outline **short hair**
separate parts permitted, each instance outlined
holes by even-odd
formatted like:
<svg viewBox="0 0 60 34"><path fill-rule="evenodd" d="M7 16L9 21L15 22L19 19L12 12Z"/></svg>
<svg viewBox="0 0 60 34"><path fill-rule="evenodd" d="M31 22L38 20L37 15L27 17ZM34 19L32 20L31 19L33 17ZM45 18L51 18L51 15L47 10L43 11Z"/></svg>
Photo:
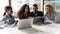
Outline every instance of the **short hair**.
<svg viewBox="0 0 60 34"><path fill-rule="evenodd" d="M34 4L32 5L37 7L39 5L36 4Z"/></svg>

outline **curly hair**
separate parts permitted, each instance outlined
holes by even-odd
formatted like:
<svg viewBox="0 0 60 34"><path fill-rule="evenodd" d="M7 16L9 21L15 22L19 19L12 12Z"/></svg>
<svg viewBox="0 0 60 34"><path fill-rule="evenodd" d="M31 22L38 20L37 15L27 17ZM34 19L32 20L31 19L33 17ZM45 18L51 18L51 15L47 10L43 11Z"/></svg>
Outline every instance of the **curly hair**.
<svg viewBox="0 0 60 34"><path fill-rule="evenodd" d="M46 4L45 8L47 5L49 7L49 11L52 12L54 12L54 7L50 4Z"/></svg>

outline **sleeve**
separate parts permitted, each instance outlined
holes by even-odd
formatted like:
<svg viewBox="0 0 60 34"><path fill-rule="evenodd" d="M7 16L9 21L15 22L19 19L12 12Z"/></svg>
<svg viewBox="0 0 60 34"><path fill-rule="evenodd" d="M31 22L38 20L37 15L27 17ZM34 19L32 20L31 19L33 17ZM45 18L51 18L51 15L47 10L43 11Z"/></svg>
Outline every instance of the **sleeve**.
<svg viewBox="0 0 60 34"><path fill-rule="evenodd" d="M0 25L3 25L5 23L6 17L7 16L2 16L4 17L0 18Z"/></svg>
<svg viewBox="0 0 60 34"><path fill-rule="evenodd" d="M32 12L31 13L30 11L29 16L32 16Z"/></svg>
<svg viewBox="0 0 60 34"><path fill-rule="evenodd" d="M15 23L15 17L13 15L13 20Z"/></svg>
<svg viewBox="0 0 60 34"><path fill-rule="evenodd" d="M44 16L43 12L41 10L39 13L40 16Z"/></svg>

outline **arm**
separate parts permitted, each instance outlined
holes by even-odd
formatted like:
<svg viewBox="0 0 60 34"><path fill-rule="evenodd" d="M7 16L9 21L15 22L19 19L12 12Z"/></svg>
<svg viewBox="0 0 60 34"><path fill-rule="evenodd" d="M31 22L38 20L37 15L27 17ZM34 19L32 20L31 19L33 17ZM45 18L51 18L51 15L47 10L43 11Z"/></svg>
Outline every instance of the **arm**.
<svg viewBox="0 0 60 34"><path fill-rule="evenodd" d="M3 25L5 23L6 17L4 15L0 20L0 25Z"/></svg>
<svg viewBox="0 0 60 34"><path fill-rule="evenodd" d="M15 19L13 15L13 18L14 24L11 26L14 27L17 25L18 21L19 20L15 20L16 18Z"/></svg>
<svg viewBox="0 0 60 34"><path fill-rule="evenodd" d="M8 22L10 22L10 18L9 20L6 15L2 17L0 21L1 23L0 24L10 23Z"/></svg>

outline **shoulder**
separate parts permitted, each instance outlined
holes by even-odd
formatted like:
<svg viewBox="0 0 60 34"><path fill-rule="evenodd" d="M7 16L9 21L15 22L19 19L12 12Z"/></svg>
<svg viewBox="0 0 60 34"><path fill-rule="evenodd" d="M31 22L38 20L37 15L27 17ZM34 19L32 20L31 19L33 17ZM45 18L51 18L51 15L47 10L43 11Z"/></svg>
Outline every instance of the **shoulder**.
<svg viewBox="0 0 60 34"><path fill-rule="evenodd" d="M29 12L32 13L34 12Z"/></svg>
<svg viewBox="0 0 60 34"><path fill-rule="evenodd" d="M44 13L42 11L38 11L38 13Z"/></svg>
<svg viewBox="0 0 60 34"><path fill-rule="evenodd" d="M47 13L46 12L45 17L50 15Z"/></svg>
<svg viewBox="0 0 60 34"><path fill-rule="evenodd" d="M35 14L32 12L30 12L30 14Z"/></svg>
<svg viewBox="0 0 60 34"><path fill-rule="evenodd" d="M3 16L2 16L0 20L3 21L7 19L7 16L5 15Z"/></svg>
<svg viewBox="0 0 60 34"><path fill-rule="evenodd" d="M54 15L58 15L58 14L55 10L53 14Z"/></svg>
<svg viewBox="0 0 60 34"><path fill-rule="evenodd" d="M7 18L7 15L5 15L1 18Z"/></svg>

